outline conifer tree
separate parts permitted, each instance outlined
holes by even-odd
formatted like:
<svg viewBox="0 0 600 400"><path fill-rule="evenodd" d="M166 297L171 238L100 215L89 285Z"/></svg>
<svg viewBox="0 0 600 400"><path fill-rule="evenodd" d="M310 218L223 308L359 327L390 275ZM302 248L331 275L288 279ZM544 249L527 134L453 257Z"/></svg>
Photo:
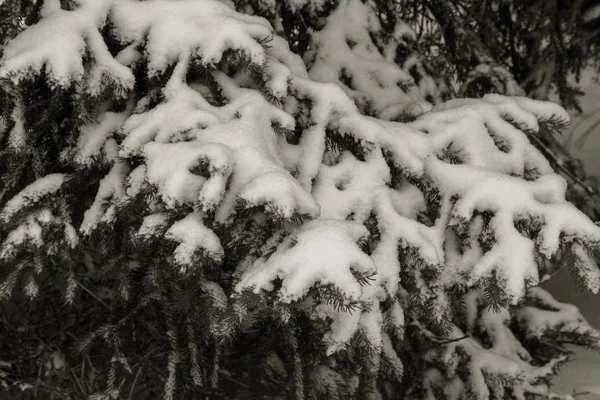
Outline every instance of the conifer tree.
<svg viewBox="0 0 600 400"><path fill-rule="evenodd" d="M600 336L573 306L556 301L536 284L555 271L557 260L565 260L579 284L596 293L600 286L600 274L589 252L600 247L600 228L564 198L568 185L534 144L539 136L565 128L569 118L564 109L549 102L492 94L479 99L449 99L442 82L431 76L410 43L412 31L389 10L356 0L284 2L268 16L269 1L232 2L213 0L45 0L36 11L40 18L5 44L0 62L0 112L4 127L0 139L0 287L2 328L0 381L11 396L26 398L144 399L149 398L437 399L570 398L550 393L549 381L568 355L568 342L599 349ZM309 24L314 30L300 30L298 24Z"/></svg>

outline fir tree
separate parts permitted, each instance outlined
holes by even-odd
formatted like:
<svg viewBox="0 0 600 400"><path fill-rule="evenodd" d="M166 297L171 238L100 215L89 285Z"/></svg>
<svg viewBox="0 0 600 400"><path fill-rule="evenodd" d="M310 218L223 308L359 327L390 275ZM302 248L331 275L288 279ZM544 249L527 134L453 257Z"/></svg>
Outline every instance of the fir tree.
<svg viewBox="0 0 600 400"><path fill-rule="evenodd" d="M130 399L160 398L437 399L570 398L552 394L547 384L566 358L568 342L599 349L600 334L590 327L575 307L558 302L536 285L565 260L579 284L596 293L600 286L600 274L590 253L600 245L600 229L565 198L567 184L538 149L540 138L568 125L566 110L549 102L491 94L479 99L444 100L446 89L427 70L410 44L414 33L389 10L356 0L334 2L288 1L267 20L250 14L269 8L266 1L233 4L212 0L149 1L121 0L44 1L32 14L40 16L5 45L0 63L0 110L4 124L0 141L0 296L3 302L0 381L15 398ZM314 32L297 28L299 23L315 25Z"/></svg>

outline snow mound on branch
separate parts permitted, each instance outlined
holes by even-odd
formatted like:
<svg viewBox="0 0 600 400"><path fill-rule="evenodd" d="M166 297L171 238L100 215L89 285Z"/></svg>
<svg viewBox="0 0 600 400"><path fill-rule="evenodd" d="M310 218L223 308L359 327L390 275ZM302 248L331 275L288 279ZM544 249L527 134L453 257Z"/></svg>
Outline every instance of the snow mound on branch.
<svg viewBox="0 0 600 400"><path fill-rule="evenodd" d="M15 229L11 231L2 244L0 252L0 259L6 260L12 258L16 253L19 245L27 243L39 248L43 245L44 242L42 236L42 227L40 223L49 222L51 214L48 210L43 210L45 211L29 216L25 222L21 224Z"/></svg>
<svg viewBox="0 0 600 400"><path fill-rule="evenodd" d="M115 207L109 207L111 200L117 201L125 195L125 179L128 175L130 171L129 167L122 161L114 164L110 171L100 182L98 190L94 202L88 210L84 213L84 217L79 230L85 235L89 235L97 226L101 222L110 223L114 221L115 213Z"/></svg>
<svg viewBox="0 0 600 400"><path fill-rule="evenodd" d="M138 237L147 238L158 236L158 232L162 231L166 231L167 226L168 222L168 215L165 213L160 213L156 214L152 214L145 216L143 221L137 233Z"/></svg>
<svg viewBox="0 0 600 400"><path fill-rule="evenodd" d="M199 201L206 210L214 209L219 203L216 219L224 224L235 211L235 207L240 199L246 202L246 207L268 206L274 213L290 219L294 214L307 215L314 217L319 216L319 207L312 197L301 188L297 182L281 164L274 147L268 145L277 137L270 125L257 116L256 104L248 103L243 108L246 113L239 119L194 132L195 141L176 144L168 144L148 143L145 147L145 155L148 167L148 181L158 186L165 202L170 205ZM207 166L211 176L205 177L193 173L189 170L198 165L202 160ZM230 173L229 189L225 191Z"/></svg>
<svg viewBox="0 0 600 400"><path fill-rule="evenodd" d="M25 30L6 46L1 62L0 77L9 77L16 83L33 73L37 75L45 69L53 83L60 86L69 86L75 81L80 81L84 76L83 53L88 52L93 61L92 69L86 73L88 81L86 86L91 94L98 94L103 78L107 78L125 90L133 89L134 77L130 70L115 60L110 53L99 31L104 24L107 14L113 3L111 0L93 1L80 1L79 7L72 11L61 10L59 0L45 2L43 17L41 21Z"/></svg>
<svg viewBox="0 0 600 400"><path fill-rule="evenodd" d="M385 190L390 179L389 169L380 153L373 153L368 162L360 162L350 151L346 151L340 155L337 165L331 166L322 165L313 187L312 193L316 201L322 205L321 214L322 218L338 219L343 220L350 216L356 221L363 222L367 219L380 190Z"/></svg>
<svg viewBox="0 0 600 400"><path fill-rule="evenodd" d="M261 18L238 13L223 3L212 0L194 0L141 2L129 0L124 0L115 3L111 11L110 20L114 25L115 33L122 42L140 44L145 40L145 50L148 61L148 72L151 77L163 72L167 67L178 60L182 52L195 52L205 64L217 64L226 50L239 50L245 52L254 64L261 65L266 61L266 54L259 40L264 40L272 35L270 24Z"/></svg>
<svg viewBox="0 0 600 400"><path fill-rule="evenodd" d="M223 3L211 0L155 1L150 2L102 0L80 1L77 8L72 11L61 10L58 0L46 2L42 20L19 35L4 49L0 77L9 77L16 83L32 73L40 74L44 67L53 82L60 86L68 86L86 75L88 91L94 95L99 94L103 78L108 78L126 91L133 89L134 79L132 72L111 55L99 31L103 26L108 16L113 27L113 32L121 42L131 44L129 51L145 42L144 52L148 62L148 72L151 77L162 73L184 53L198 55L203 62L210 65L218 63L226 50L239 50L244 52L254 64L263 65L267 58L261 42L272 36L272 30L268 22L261 18L238 13ZM82 55L88 51L93 60L91 70L86 73ZM118 59L132 58L121 55Z"/></svg>
<svg viewBox="0 0 600 400"><path fill-rule="evenodd" d="M411 76L394 63L385 59L371 39L368 33L381 31L377 17L371 8L358 0L341 0L334 12L328 18L328 22L322 30L311 36L313 53L309 52L305 57L310 67L309 75L311 79L321 82L335 82L360 104L372 107L376 113L380 113L390 119L397 116L413 117L431 109L429 102L420 101L416 90L411 91L405 87L415 86Z"/></svg>
<svg viewBox="0 0 600 400"><path fill-rule="evenodd" d="M223 107L212 106L200 93L185 83L185 79L191 59L190 53L182 53L172 75L163 91L166 101L148 111L130 116L121 128L122 134L126 136L122 142L120 156L125 157L140 154L143 145L151 141L162 143L177 142L189 139L193 136L193 130L207 128L213 125L228 122L236 117L244 110L256 110L260 107L269 121L290 129L294 127L294 121L289 115L266 101L264 97L252 90L241 90L225 75L215 70L214 78L221 86L224 93L231 101ZM278 85L277 92L288 93L287 82L292 71L273 58L271 63L282 66L268 76L273 80L286 82L284 86ZM273 47L280 50L278 46Z"/></svg>
<svg viewBox="0 0 600 400"><path fill-rule="evenodd" d="M529 289L526 298L538 304L536 307L528 306L522 308L517 312L516 317L522 325L528 335L539 338L547 331L554 331L558 329L565 331L576 331L582 334L586 333L590 333L597 337L598 341L598 348L600 348L600 333L591 327L576 306L567 303L563 303L556 300L546 291L539 287Z"/></svg>
<svg viewBox="0 0 600 400"><path fill-rule="evenodd" d="M226 183L231 171L231 149L215 143L203 144L192 143L162 144L153 142L146 145L144 153L147 159L148 171L148 182L157 186L165 203L171 207L186 203L201 202L205 210L213 209L221 200L225 192ZM200 165L200 163L206 164L211 174L207 177L192 173L191 170Z"/></svg>
<svg viewBox="0 0 600 400"><path fill-rule="evenodd" d="M43 198L54 193L60 189L65 179L65 174L50 174L38 179L26 187L11 199L6 204L0 213L0 220L5 223L21 210L25 208L36 204Z"/></svg>
<svg viewBox="0 0 600 400"><path fill-rule="evenodd" d="M75 161L80 164L89 166L93 163L94 157L98 156L106 142L112 134L118 131L128 117L128 113L124 112L120 113L110 112L106 112L101 115L98 122L83 126L80 130L81 134L79 137L76 148L76 153L74 157Z"/></svg>
<svg viewBox="0 0 600 400"><path fill-rule="evenodd" d="M514 301L522 295L526 281L538 283L537 263L533 255L536 248L548 258L558 251L560 237L563 233L569 238L577 237L587 243L594 243L600 241L600 230L585 215L564 199L566 184L563 178L553 174L544 175L536 180L529 182L506 175L487 172L465 166L449 166L433 158L429 165L428 172L439 182L444 182L450 196L458 195L459 199L454 205L450 224L455 225L465 224L471 220L474 211L493 211L494 215L488 224L493 228L495 242L491 249L477 261L470 272L470 279L475 280L488 275L493 268L499 273L499 278L506 282L508 293ZM545 222L536 242L520 234L515 225L516 219L529 217L532 221L539 217ZM467 265L463 259L463 265Z"/></svg>
<svg viewBox="0 0 600 400"><path fill-rule="evenodd" d="M202 216L198 214L194 213L188 215L183 219L174 223L168 230L165 235L169 239L177 241L181 244L175 249L174 254L175 262L183 268L181 269L192 267L195 261L194 254L199 251L205 252L207 257L219 262L222 258L224 253L219 240L212 230L208 229L203 223Z"/></svg>
<svg viewBox="0 0 600 400"><path fill-rule="evenodd" d="M257 259L245 273L236 287L237 292L247 288L253 288L256 293L262 290L273 290L272 281L277 278L282 280L282 286L279 292L281 301L290 302L302 298L315 283L330 284L343 293L345 298L356 301L361 298L362 290L354 275L369 276L376 272L374 262L358 247L357 242L368 236L368 231L361 224L345 221L321 219L307 222L282 242L270 257Z"/></svg>
<svg viewBox="0 0 600 400"><path fill-rule="evenodd" d="M24 244L29 251L43 248L45 244L44 237L44 231L49 227L57 228L61 227L63 235L60 239L62 246L52 246L48 248L48 255L56 255L59 251L63 251L67 248L74 248L78 245L79 241L76 230L70 222L54 214L49 209L45 208L28 215L21 223L8 234L0 246L0 260L9 261L17 255L22 249Z"/></svg>

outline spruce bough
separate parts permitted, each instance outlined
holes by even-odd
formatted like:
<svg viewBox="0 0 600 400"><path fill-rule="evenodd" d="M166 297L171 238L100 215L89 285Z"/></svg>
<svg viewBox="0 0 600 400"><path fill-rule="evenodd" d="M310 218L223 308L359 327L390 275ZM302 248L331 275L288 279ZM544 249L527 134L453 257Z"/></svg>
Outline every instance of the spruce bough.
<svg viewBox="0 0 600 400"><path fill-rule="evenodd" d="M423 77L417 87L408 73L393 62L408 28L398 21L395 39L375 34L382 26L368 3L350 0L333 4L302 60L263 18L236 11L230 3L213 0L150 1L116 0L76 0L63 7L58 0L44 1L39 20L6 44L0 64L0 105L0 294L3 305L0 380L12 395L34 398L161 398L431 399L570 398L550 393L548 382L567 356L566 342L599 348L600 336L573 306L558 302L536 285L564 262L582 286L597 293L600 274L589 252L600 245L600 229L565 198L566 184L532 142L569 124L565 110L551 103L491 94L480 99L440 100L433 81ZM294 7L320 7L316 2L289 2Z"/></svg>

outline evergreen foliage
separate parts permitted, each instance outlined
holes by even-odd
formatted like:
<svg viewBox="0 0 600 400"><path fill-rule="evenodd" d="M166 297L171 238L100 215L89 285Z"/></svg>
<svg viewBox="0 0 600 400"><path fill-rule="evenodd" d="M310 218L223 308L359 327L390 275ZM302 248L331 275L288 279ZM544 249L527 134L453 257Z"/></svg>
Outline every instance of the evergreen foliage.
<svg viewBox="0 0 600 400"><path fill-rule="evenodd" d="M166 0L48 0L12 9L20 20L2 45L0 64L0 382L12 398L118 399L179 398L410 399L570 399L550 392L549 381L568 357L567 343L600 349L600 333L591 328L575 307L558 302L536 285L565 262L580 285L596 293L600 287L600 273L590 252L600 247L600 228L566 199L567 180L553 171L554 135L569 123L565 109L548 102L491 94L478 99L453 99L446 81L432 75L419 51L415 34L387 2L289 0L274 7L270 1ZM507 73L505 81L514 89L519 84ZM2 7L28 3L6 0Z"/></svg>

